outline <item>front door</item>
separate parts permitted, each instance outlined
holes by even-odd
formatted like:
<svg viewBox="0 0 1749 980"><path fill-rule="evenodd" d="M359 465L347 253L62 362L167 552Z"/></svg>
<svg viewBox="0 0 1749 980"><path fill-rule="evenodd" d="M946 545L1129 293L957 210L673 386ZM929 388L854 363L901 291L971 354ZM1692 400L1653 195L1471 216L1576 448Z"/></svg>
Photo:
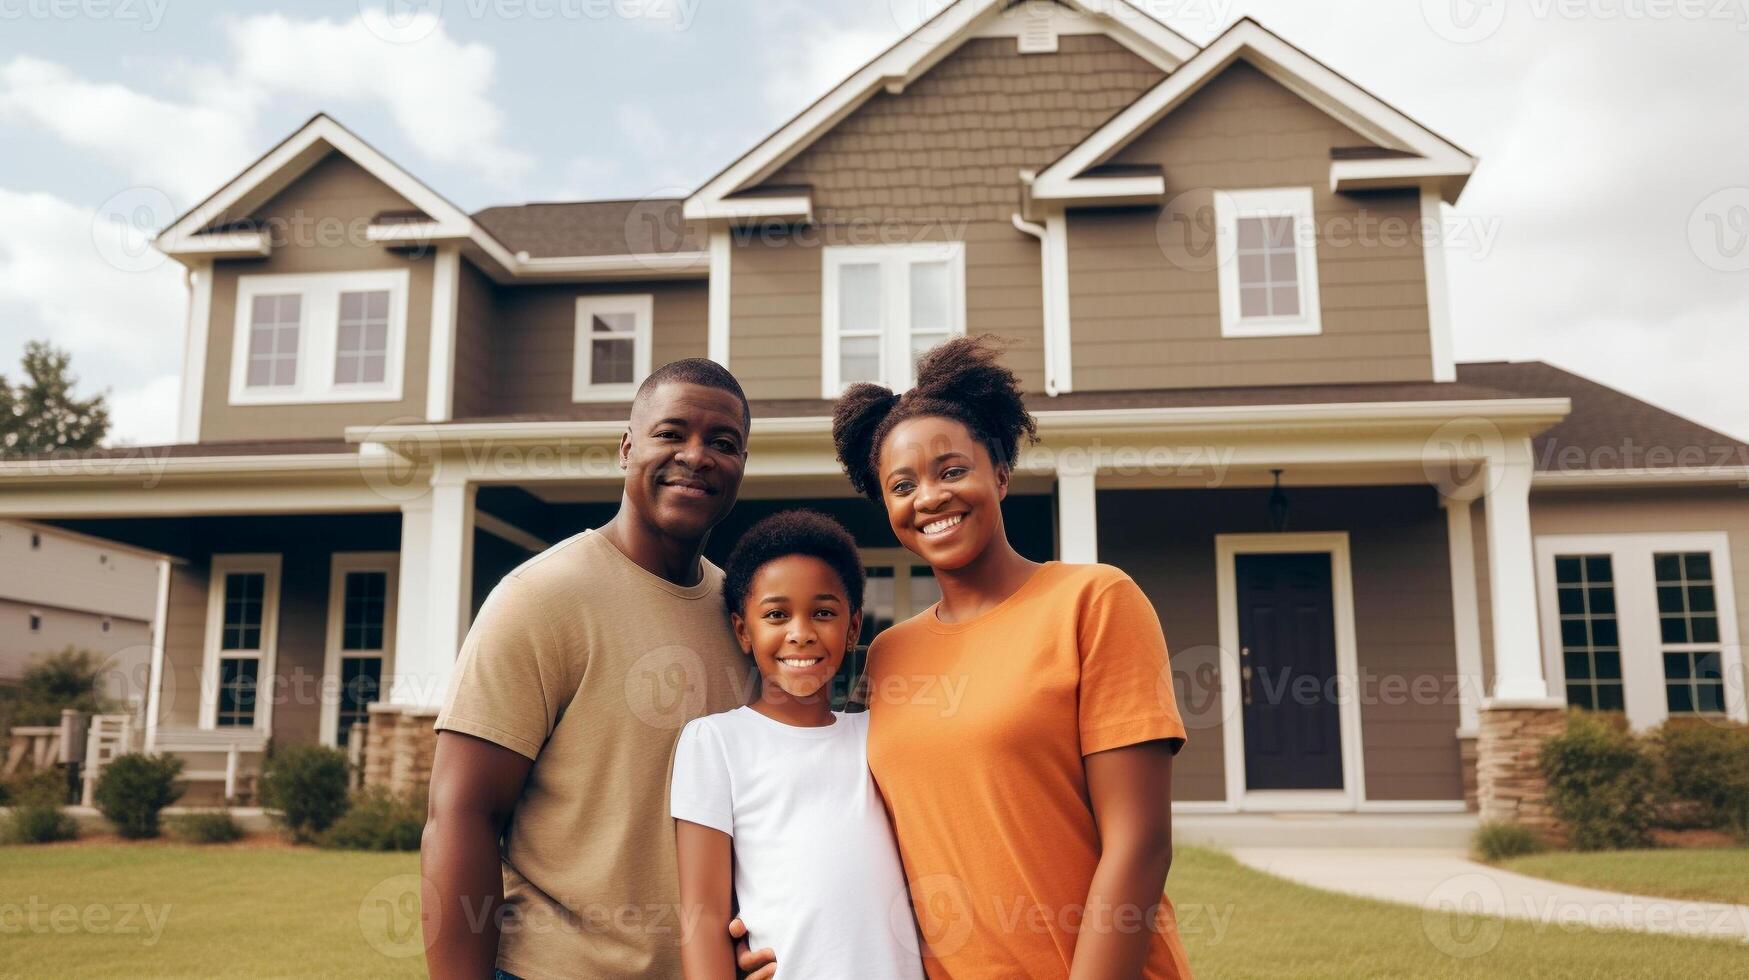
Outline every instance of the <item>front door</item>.
<svg viewBox="0 0 1749 980"><path fill-rule="evenodd" d="M1337 692L1331 555L1319 553L1241 554L1234 557L1240 648L1240 677L1247 789L1253 790L1339 790L1343 788L1340 713Z"/></svg>

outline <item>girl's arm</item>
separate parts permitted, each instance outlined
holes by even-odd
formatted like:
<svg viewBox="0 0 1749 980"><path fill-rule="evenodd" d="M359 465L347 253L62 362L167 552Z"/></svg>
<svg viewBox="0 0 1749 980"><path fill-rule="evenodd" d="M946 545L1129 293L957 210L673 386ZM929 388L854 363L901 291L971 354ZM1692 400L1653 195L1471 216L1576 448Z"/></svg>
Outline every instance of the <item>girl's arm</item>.
<svg viewBox="0 0 1749 980"><path fill-rule="evenodd" d="M1070 973L1070 980L1133 980L1140 977L1157 930L1156 919L1172 857L1171 800L1172 751L1167 741L1157 740L1090 754L1083 759L1102 850L1089 890Z"/></svg>
<svg viewBox="0 0 1749 980"><path fill-rule="evenodd" d="M722 832L683 820L675 820L680 885L682 961L685 980L737 980L735 942L730 938L729 923L732 917L732 838Z"/></svg>

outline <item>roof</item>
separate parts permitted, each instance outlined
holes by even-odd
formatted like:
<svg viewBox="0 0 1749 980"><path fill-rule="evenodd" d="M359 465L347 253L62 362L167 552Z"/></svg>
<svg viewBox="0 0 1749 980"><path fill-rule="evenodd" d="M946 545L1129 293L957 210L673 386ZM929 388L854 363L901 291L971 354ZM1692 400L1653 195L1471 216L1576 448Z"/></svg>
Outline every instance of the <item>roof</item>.
<svg viewBox="0 0 1749 980"><path fill-rule="evenodd" d="M44 454L34 454L0 460L6 463L78 460L158 460L174 458L188 458L355 453L359 451L358 445L341 438L329 439L263 440L167 444L143 446L123 446L78 450L65 450Z"/></svg>
<svg viewBox="0 0 1749 980"><path fill-rule="evenodd" d="M641 200L537 203L490 207L474 213L472 217L485 231L514 251L535 257L622 255L702 251L704 246L698 229L682 221L680 198L656 198Z"/></svg>
<svg viewBox="0 0 1749 980"><path fill-rule="evenodd" d="M1566 397L1572 401L1572 413L1533 440L1538 471L1580 470L1685 469L1719 466L1749 466L1749 445L1670 411L1577 374L1540 361L1458 364L1458 384L1480 386L1532 397Z"/></svg>

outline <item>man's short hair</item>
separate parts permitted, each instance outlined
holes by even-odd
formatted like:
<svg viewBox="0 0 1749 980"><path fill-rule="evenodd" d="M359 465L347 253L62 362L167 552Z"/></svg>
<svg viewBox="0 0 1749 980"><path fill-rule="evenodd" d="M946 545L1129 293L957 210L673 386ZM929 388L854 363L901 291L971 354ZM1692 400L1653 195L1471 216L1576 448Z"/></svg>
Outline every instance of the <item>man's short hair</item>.
<svg viewBox="0 0 1749 980"><path fill-rule="evenodd" d="M733 394L739 401L743 409L743 430L750 429L751 416L749 403L739 382L725 367L707 358L687 358L667 363L653 371L638 388L633 400L634 407L643 401L647 395L667 383L684 383L713 388Z"/></svg>

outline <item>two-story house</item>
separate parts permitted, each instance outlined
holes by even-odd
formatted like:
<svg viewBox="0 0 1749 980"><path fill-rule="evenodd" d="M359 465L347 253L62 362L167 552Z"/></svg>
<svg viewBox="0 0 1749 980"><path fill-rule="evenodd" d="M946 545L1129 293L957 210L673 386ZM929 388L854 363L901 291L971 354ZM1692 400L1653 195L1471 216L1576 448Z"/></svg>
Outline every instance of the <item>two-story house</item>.
<svg viewBox="0 0 1749 980"><path fill-rule="evenodd" d="M681 199L530 204L464 212L329 117L319 115L161 233L156 245L188 269L189 307L180 443L0 465L0 510L172 555L147 741L187 752L224 741L341 744L364 718L384 740L426 738L470 617L496 580L534 552L611 516L620 494L615 454L632 390L653 366L687 355L720 360L744 383L755 414L742 501L708 548L719 561L743 527L774 509L806 504L837 516L859 537L872 576L870 630L925 609L935 596L929 570L898 549L881 513L851 493L830 450L830 401L852 380L907 385L915 353L963 331L999 335L1027 389L1043 442L1018 461L1007 526L1029 556L1122 566L1154 600L1175 658L1159 695L1179 697L1192 735L1176 767L1176 806L1191 811L1463 812L1467 805L1508 817L1519 804L1516 742L1558 725L1566 705L1621 711L1642 728L1678 712L1745 718L1739 601L1748 602L1749 446L1596 383L1541 363L1454 364L1442 218L1477 166L1473 155L1249 19L1202 48L1122 2L958 0ZM652 667L652 681L683 697L686 675ZM402 745L392 764L417 769L426 750Z"/></svg>

